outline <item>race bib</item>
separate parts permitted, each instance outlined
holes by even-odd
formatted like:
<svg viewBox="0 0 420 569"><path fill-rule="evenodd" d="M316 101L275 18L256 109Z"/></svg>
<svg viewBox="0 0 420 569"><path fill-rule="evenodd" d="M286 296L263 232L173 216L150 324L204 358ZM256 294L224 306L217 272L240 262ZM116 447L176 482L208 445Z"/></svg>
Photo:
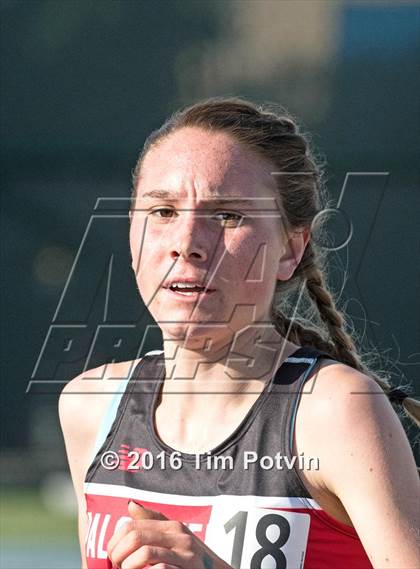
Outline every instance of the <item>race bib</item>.
<svg viewBox="0 0 420 569"><path fill-rule="evenodd" d="M310 518L308 514L253 507L241 510L230 505L214 505L206 531L205 542L216 554L236 569L303 569L309 531Z"/></svg>

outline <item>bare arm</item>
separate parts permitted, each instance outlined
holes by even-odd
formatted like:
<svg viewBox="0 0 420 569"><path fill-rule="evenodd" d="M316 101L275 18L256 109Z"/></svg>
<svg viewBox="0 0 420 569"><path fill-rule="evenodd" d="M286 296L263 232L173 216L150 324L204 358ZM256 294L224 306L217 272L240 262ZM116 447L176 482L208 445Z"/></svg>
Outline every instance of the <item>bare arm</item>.
<svg viewBox="0 0 420 569"><path fill-rule="evenodd" d="M78 530L82 564L82 568L85 569L87 565L84 550L84 545L86 533L86 504L83 489L84 476L87 470L89 453L93 444L93 436L92 427L79 419L86 415L83 410L84 401L83 396L72 391L77 386L80 380L76 379L69 383L60 395L59 404L59 412L60 422L64 438L67 456L72 480L76 495L78 507Z"/></svg>
<svg viewBox="0 0 420 569"><path fill-rule="evenodd" d="M408 440L400 421L382 390L375 381L347 366L341 365L331 367L316 387L323 391L323 396L317 397L312 420L317 437L317 448L324 486L339 498L351 519L373 566L377 569L417 569L420 565L418 534L420 526L420 484L414 457Z"/></svg>
<svg viewBox="0 0 420 569"><path fill-rule="evenodd" d="M86 502L84 492L84 482L92 457L93 448L100 425L117 387L122 378L126 377L138 360L134 362L122 362L118 364L110 364L98 367L78 376L69 382L62 391L59 400L59 416L64 439L69 466L78 505L78 531L83 569L87 567L85 555L85 543L87 527L86 510Z"/></svg>

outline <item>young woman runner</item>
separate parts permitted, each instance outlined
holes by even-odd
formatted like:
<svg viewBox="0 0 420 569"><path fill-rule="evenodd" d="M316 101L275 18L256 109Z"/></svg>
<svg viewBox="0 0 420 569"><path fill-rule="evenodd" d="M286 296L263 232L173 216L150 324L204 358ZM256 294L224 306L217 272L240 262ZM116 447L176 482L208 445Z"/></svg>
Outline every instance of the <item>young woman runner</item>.
<svg viewBox="0 0 420 569"><path fill-rule="evenodd" d="M131 361L105 365L78 376L67 385L60 396L59 411L73 481L79 504L79 531L83 567L135 569L150 567L157 569L297 569L413 569L419 567L419 480L413 453L393 405L398 405L418 423L419 403L378 376L363 361L325 283L319 240L323 207L327 206L321 172L293 118L238 98L213 98L179 111L148 138L134 171L130 229L132 263L141 297L163 334L163 348Z"/></svg>

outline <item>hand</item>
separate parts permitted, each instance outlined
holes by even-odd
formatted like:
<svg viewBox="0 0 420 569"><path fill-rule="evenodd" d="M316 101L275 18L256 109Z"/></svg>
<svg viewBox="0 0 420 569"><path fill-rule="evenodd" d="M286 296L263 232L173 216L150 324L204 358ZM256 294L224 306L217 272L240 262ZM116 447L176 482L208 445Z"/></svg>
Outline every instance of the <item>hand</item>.
<svg viewBox="0 0 420 569"><path fill-rule="evenodd" d="M114 566L123 569L140 569L152 566L156 569L233 569L217 556L181 522L168 519L158 512L144 508L134 502L130 501L128 507L128 512L132 519L124 524L109 540L107 550L108 556Z"/></svg>

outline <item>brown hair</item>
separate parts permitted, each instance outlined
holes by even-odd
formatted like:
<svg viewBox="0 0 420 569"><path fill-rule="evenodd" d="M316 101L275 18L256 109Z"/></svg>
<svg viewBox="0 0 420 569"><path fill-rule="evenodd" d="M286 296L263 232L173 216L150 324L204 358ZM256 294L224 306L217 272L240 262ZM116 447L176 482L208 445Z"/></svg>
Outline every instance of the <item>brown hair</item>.
<svg viewBox="0 0 420 569"><path fill-rule="evenodd" d="M308 135L301 133L296 119L283 109L279 112L266 105L258 105L238 97L215 97L198 102L176 112L157 130L152 132L146 141L133 172L133 199L136 194L143 159L149 150L167 136L180 128L189 127L199 127L209 131L224 131L272 163L280 174L276 178L286 230L298 230L305 227L311 227L311 237L306 246L303 256L292 277L287 281L278 281L273 299L271 313L273 323L281 335L298 345L313 346L330 354L332 358L348 365L372 377L381 387L394 405L401 405L405 412L416 424L420 426L420 402L408 396L406 392L391 385L388 377L381 378L364 362L352 338L355 334L346 331L347 322L342 312L337 309L333 296L326 283L326 249L317 244L324 234L323 227L326 217L322 212L328 207L323 168L311 149ZM303 303L299 297L300 310L296 310L296 294L303 291Z"/></svg>

